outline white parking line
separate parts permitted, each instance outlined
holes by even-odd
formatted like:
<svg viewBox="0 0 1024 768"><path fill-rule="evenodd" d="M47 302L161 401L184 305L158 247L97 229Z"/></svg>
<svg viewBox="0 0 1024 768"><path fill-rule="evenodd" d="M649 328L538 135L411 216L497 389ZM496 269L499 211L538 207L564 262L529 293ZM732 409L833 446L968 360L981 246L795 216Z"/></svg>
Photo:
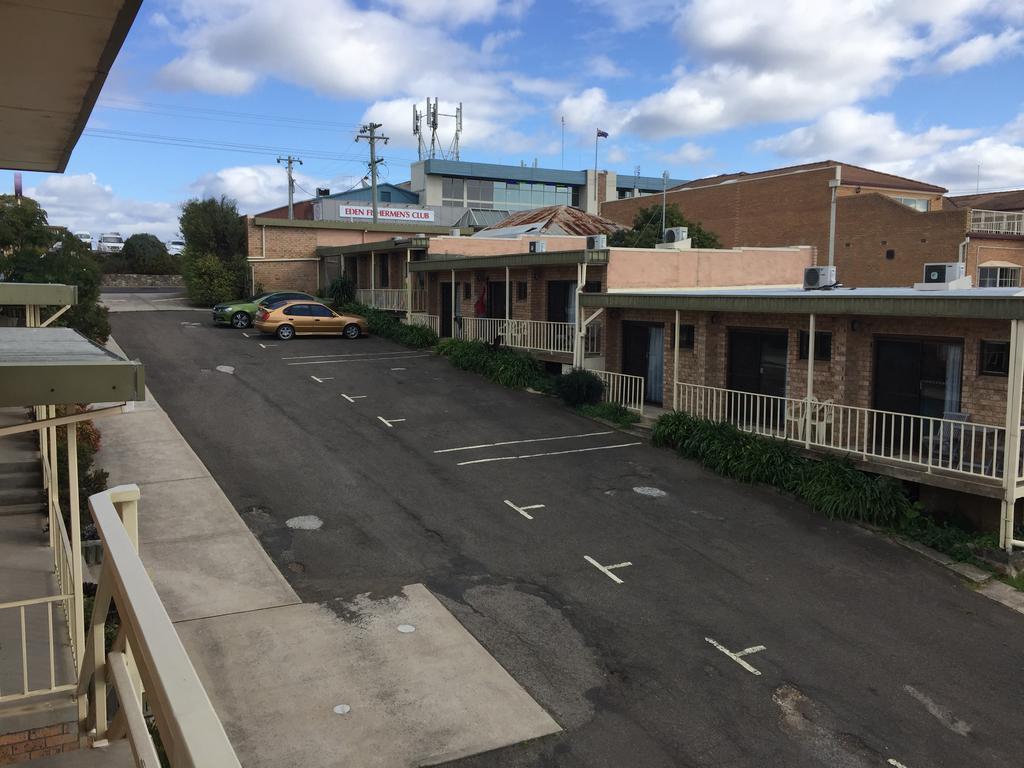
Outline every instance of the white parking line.
<svg viewBox="0 0 1024 768"><path fill-rule="evenodd" d="M641 445L642 443L638 441L629 443L604 446L600 446L568 450L533 454L487 458L458 462L456 466L460 466L493 462L536 458L540 457L561 455L593 451L614 449Z"/></svg>
<svg viewBox="0 0 1024 768"><path fill-rule="evenodd" d="M909 768L901 762L891 758L887 760L887 764L896 768Z"/></svg>
<svg viewBox="0 0 1024 768"><path fill-rule="evenodd" d="M157 302L182 301L187 301L186 297L174 297L170 298L163 298L153 299L150 301Z"/></svg>
<svg viewBox="0 0 1024 768"><path fill-rule="evenodd" d="M386 352L376 351L372 352L344 353L281 357L282 360L326 359L331 358L361 357L368 356L374 356L405 355L413 353L416 350L398 350L400 351Z"/></svg>
<svg viewBox="0 0 1024 768"><path fill-rule="evenodd" d="M588 555L584 555L584 559L588 562L596 567L616 583L621 584L625 582L610 571L621 568L631 566L633 562L625 562L613 565L606 566L599 563L594 559Z"/></svg>
<svg viewBox="0 0 1024 768"><path fill-rule="evenodd" d="M755 675L760 676L761 672L742 659L741 657L762 651L767 648L762 645L753 646L736 653L730 651L719 643L711 638L705 637L706 641L735 661L745 669Z"/></svg>
<svg viewBox="0 0 1024 768"><path fill-rule="evenodd" d="M340 395L351 403L354 403L358 399L362 399L368 396L363 395L359 395L351 396L344 393Z"/></svg>
<svg viewBox="0 0 1024 768"><path fill-rule="evenodd" d="M278 346L275 344L269 344L259 343L259 346L264 349L266 349L271 347Z"/></svg>
<svg viewBox="0 0 1024 768"><path fill-rule="evenodd" d="M400 358L367 358L340 360L332 360L322 359L288 363L287 365L292 366L318 364L345 363L381 361L386 361L398 359L407 359L425 357L432 357L432 354L410 354Z"/></svg>
<svg viewBox="0 0 1024 768"><path fill-rule="evenodd" d="M404 367L395 367L391 368L391 371L401 371L408 370Z"/></svg>
<svg viewBox="0 0 1024 768"><path fill-rule="evenodd" d="M333 380L335 377L327 377L321 378L311 374L310 378L317 382L322 384L326 381Z"/></svg>
<svg viewBox="0 0 1024 768"><path fill-rule="evenodd" d="M248 333L242 332L242 335L247 338L250 338L250 336Z"/></svg>
<svg viewBox="0 0 1024 768"><path fill-rule="evenodd" d="M541 509L546 506L542 504L538 504L519 506L505 498L504 503L518 512L524 517L529 520L535 519L526 511L528 510Z"/></svg>
<svg viewBox="0 0 1024 768"><path fill-rule="evenodd" d="M612 434L612 431L603 431L597 432L572 435L506 441L487 444L481 444L443 449L432 451L436 454L461 451L472 450L516 444L559 440L583 438L597 436Z"/></svg>
<svg viewBox="0 0 1024 768"><path fill-rule="evenodd" d="M378 416L377 418L387 426L387 427L392 428L395 423L403 422L407 420L405 418L393 419L385 419L384 417Z"/></svg>

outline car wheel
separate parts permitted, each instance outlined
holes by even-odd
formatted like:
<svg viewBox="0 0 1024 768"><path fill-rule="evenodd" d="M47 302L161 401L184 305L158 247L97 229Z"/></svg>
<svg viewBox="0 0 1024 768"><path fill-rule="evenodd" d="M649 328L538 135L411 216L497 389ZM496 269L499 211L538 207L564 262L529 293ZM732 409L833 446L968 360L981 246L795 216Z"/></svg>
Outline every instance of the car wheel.
<svg viewBox="0 0 1024 768"><path fill-rule="evenodd" d="M248 313L240 311L235 313L231 318L231 326L237 329L245 329L251 326L251 319L248 314Z"/></svg>
<svg viewBox="0 0 1024 768"><path fill-rule="evenodd" d="M346 338L351 339L355 339L360 337L361 333L359 326L355 324L350 324L344 327L343 333Z"/></svg>
<svg viewBox="0 0 1024 768"><path fill-rule="evenodd" d="M290 340L294 335L294 329L292 326L285 324L286 325L281 325L277 328L276 333L277 337L282 340Z"/></svg>

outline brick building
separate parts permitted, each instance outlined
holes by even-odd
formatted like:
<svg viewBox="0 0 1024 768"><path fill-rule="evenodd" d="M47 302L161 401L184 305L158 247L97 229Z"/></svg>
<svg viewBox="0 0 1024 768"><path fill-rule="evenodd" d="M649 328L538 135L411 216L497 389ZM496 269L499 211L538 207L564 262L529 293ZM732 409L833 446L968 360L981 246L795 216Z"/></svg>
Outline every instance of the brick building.
<svg viewBox="0 0 1024 768"><path fill-rule="evenodd" d="M817 264L828 263L831 184L838 180L834 261L840 281L849 286L908 286L922 281L924 263L964 261L975 286L1020 285L1020 266L1024 264L1023 213L994 213L969 204L951 206L944 197L945 188L832 160L756 173L737 173L697 180L674 188L667 193L667 202L676 204L685 216L717 234L723 245L774 246L805 244L817 248ZM602 205L601 213L623 224L630 224L638 208L651 204L650 200L621 200Z"/></svg>

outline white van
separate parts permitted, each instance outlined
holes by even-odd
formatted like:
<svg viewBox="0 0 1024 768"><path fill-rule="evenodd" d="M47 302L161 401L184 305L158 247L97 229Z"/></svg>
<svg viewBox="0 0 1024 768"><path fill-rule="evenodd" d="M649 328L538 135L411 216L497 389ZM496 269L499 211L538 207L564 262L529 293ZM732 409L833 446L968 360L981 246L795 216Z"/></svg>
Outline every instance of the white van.
<svg viewBox="0 0 1024 768"><path fill-rule="evenodd" d="M82 231L72 233L77 238L91 249L92 249L92 236L90 232Z"/></svg>
<svg viewBox="0 0 1024 768"><path fill-rule="evenodd" d="M98 241L96 250L101 253L118 253L123 249L124 243L122 236L116 232L109 232L101 235Z"/></svg>

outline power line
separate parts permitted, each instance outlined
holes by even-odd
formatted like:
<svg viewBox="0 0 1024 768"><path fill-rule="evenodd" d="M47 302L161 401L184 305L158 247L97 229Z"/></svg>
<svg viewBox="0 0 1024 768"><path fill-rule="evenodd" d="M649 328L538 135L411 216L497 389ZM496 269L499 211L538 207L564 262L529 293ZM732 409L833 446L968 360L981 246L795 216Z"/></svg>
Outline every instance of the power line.
<svg viewBox="0 0 1024 768"><path fill-rule="evenodd" d="M115 110L159 114L175 113L171 116L185 115L200 119L243 118L249 121L257 121L287 125L335 130L350 130L360 127L356 124L333 121L276 115L231 111L188 106L145 102L109 97L101 100L97 106Z"/></svg>

